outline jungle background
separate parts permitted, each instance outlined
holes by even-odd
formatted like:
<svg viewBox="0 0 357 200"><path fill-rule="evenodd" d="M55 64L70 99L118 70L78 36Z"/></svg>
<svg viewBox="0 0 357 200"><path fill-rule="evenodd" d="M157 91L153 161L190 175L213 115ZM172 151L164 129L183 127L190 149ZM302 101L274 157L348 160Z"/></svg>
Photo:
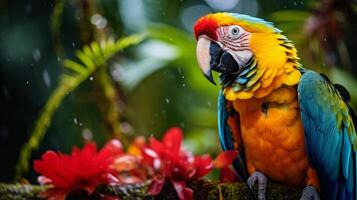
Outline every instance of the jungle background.
<svg viewBox="0 0 357 200"><path fill-rule="evenodd" d="M169 127L176 126L181 127L185 134L185 147L197 153L210 153L214 155L220 151L217 135L216 102L219 87L211 84L203 77L196 63L195 52L195 42L192 32L192 26L199 17L211 12L224 11L241 13L259 17L275 23L297 46L302 63L305 67L326 73L332 80L345 86L351 93L353 107L357 110L357 0L304 0L300 1L286 0L100 0L91 0L0 0L0 154L1 162L0 182L7 182L24 177L34 182L36 176L31 169L33 159L38 159L45 150L50 149L69 152L73 145L82 146L85 140L95 140L101 145L110 137L120 137L124 144L139 135L160 137ZM133 34L140 34L123 40L116 40Z"/></svg>

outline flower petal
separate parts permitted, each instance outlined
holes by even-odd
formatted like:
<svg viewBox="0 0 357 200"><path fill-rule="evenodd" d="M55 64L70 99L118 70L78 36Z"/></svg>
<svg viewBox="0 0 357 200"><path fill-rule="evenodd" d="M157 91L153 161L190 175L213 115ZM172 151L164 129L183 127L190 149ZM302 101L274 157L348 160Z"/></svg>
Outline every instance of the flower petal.
<svg viewBox="0 0 357 200"><path fill-rule="evenodd" d="M111 140L105 144L105 145L99 152L97 156L98 159L103 161L109 158L112 159L114 159L114 157L119 155L123 153L122 145L120 141L116 139L113 139Z"/></svg>
<svg viewBox="0 0 357 200"><path fill-rule="evenodd" d="M165 147L173 153L176 154L178 154L180 151L183 136L182 131L180 128L172 128L168 130L163 137L162 141Z"/></svg>
<svg viewBox="0 0 357 200"><path fill-rule="evenodd" d="M204 176L210 172L212 171L213 167L213 163L212 158L208 155L204 155L202 156L195 156L195 161L194 163L197 170L193 178L196 179L198 179Z"/></svg>
<svg viewBox="0 0 357 200"><path fill-rule="evenodd" d="M236 174L235 171L228 167L224 168L222 168L220 174L220 181L223 182L235 182L239 179L238 178Z"/></svg>
<svg viewBox="0 0 357 200"><path fill-rule="evenodd" d="M238 152L238 151L233 150L229 150L224 152L223 152L219 154L216 158L214 162L215 167L219 169L221 169L229 166L237 156Z"/></svg>
<svg viewBox="0 0 357 200"><path fill-rule="evenodd" d="M160 179L154 178L152 182L150 184L147 191L150 195L154 196L158 194L159 194L163 187L164 183L164 179Z"/></svg>
<svg viewBox="0 0 357 200"><path fill-rule="evenodd" d="M183 181L171 181L178 196L180 200L192 200L193 198L193 190L187 187L186 188L186 183Z"/></svg>

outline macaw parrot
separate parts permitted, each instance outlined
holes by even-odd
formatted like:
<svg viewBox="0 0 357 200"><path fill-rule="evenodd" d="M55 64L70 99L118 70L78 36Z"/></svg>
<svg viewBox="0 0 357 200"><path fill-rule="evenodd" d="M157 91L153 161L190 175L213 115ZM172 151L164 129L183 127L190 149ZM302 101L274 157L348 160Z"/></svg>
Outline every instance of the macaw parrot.
<svg viewBox="0 0 357 200"><path fill-rule="evenodd" d="M265 20L241 14L231 13L215 13L199 18L194 26L194 32L197 43L196 53L198 64L206 78L215 85L211 70L221 73L219 77L221 88L218 99L218 126L220 142L223 150L235 150L239 152L233 164L235 170L242 181L246 181L250 188L258 183L258 199L265 199L265 193L268 180L280 183L287 186L302 188L301 199L339 199L357 200L357 157L356 116L349 105L350 95L344 87L338 84L334 84L324 75L304 68L300 63L295 46L281 31Z"/></svg>

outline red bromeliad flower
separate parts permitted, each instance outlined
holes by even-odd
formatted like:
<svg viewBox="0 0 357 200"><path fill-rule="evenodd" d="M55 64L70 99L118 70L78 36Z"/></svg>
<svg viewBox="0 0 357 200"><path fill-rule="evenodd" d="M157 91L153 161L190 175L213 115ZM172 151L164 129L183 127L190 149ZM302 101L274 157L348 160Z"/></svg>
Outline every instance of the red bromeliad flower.
<svg viewBox="0 0 357 200"><path fill-rule="evenodd" d="M75 147L70 155L66 155L52 151L48 151L42 155L42 159L34 161L34 168L36 172L40 173L39 182L43 184L50 184L54 186L52 189L47 190L40 195L43 197L51 200L63 200L70 192L80 190L86 191L90 194L95 190L98 185L105 184L124 184L143 183L149 180L151 183L148 190L149 194L154 195L158 194L166 181L170 182L173 186L180 200L189 200L193 198L193 191L186 186L186 181L199 179L211 172L213 168L221 169L221 181L233 181L235 178L235 174L229 167L232 162L237 155L237 151L229 151L221 153L214 161L209 155L199 155L194 156L191 152L181 149L183 137L181 129L177 128L171 128L164 135L162 141L159 141L154 138L150 138L149 145L143 137L137 137L129 147L127 153L123 152L120 142L117 140L110 140L98 153L95 143L91 142L86 144L81 150ZM105 198L117 198L109 196Z"/></svg>
<svg viewBox="0 0 357 200"><path fill-rule="evenodd" d="M230 164L231 164L237 153L234 151L223 152L215 162L209 155L193 156L191 152L185 151L181 149L182 140L183 138L181 129L177 128L170 128L165 134L161 142L153 138L150 138L150 144L142 149L143 161L152 167L155 175L151 184L149 187L149 193L153 195L158 194L161 190L165 181L166 180L171 182L175 189L180 200L188 200L193 198L193 190L187 187L185 181L190 180L196 180L201 178L210 172L213 168L215 166L220 169L227 169Z"/></svg>
<svg viewBox="0 0 357 200"><path fill-rule="evenodd" d="M96 144L92 142L87 143L82 150L75 148L72 151L71 155L66 155L52 151L48 151L42 155L42 160L34 160L34 167L35 171L41 174L39 180L46 184L52 184L54 188L46 191L42 196L52 199L65 199L68 193L78 189L82 189L86 191L90 194L94 191L97 186L101 184L108 184L110 181L110 177L113 176L114 171L110 167L116 157L123 154L121 143L117 140L110 140L98 153L97 150Z"/></svg>

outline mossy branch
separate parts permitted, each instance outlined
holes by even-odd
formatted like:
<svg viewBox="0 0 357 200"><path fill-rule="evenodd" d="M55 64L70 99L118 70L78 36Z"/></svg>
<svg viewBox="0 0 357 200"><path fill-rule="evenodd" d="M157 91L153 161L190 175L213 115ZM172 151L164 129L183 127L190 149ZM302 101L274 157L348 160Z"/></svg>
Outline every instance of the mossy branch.
<svg viewBox="0 0 357 200"><path fill-rule="evenodd" d="M76 55L79 61L67 60L64 61L64 66L67 70L61 75L59 84L48 99L46 104L41 112L39 117L36 122L33 130L27 143L21 148L19 159L16 166L16 172L15 179L17 180L21 178L24 173L26 173L29 167L29 162L30 156L33 150L37 149L45 134L47 129L50 125L52 116L60 105L62 101L68 94L76 89L83 81L87 79L99 68L107 65L108 60L120 51L127 47L140 43L145 38L145 34L137 34L114 41L113 39L104 40L100 42L93 42L76 53Z"/></svg>
<svg viewBox="0 0 357 200"><path fill-rule="evenodd" d="M218 199L231 200L256 200L258 195L257 190L257 186L254 190L250 190L245 183L220 183L216 181L204 180L196 181L188 183L188 187L192 188L194 192L194 200L214 200ZM82 193L72 194L69 199L99 199L100 196L105 195L118 196L122 199L162 199L173 200L178 199L176 193L171 184L166 183L160 194L154 197L149 196L146 192L147 190L147 184L137 184L106 186L100 186L91 196L86 198L85 194ZM36 197L38 193L44 190L43 186L19 185L0 184L0 199L14 199L10 197L24 197L23 199ZM301 189L289 188L273 183L269 183L267 188L266 197L267 200L286 199L292 200L299 199L301 194Z"/></svg>

